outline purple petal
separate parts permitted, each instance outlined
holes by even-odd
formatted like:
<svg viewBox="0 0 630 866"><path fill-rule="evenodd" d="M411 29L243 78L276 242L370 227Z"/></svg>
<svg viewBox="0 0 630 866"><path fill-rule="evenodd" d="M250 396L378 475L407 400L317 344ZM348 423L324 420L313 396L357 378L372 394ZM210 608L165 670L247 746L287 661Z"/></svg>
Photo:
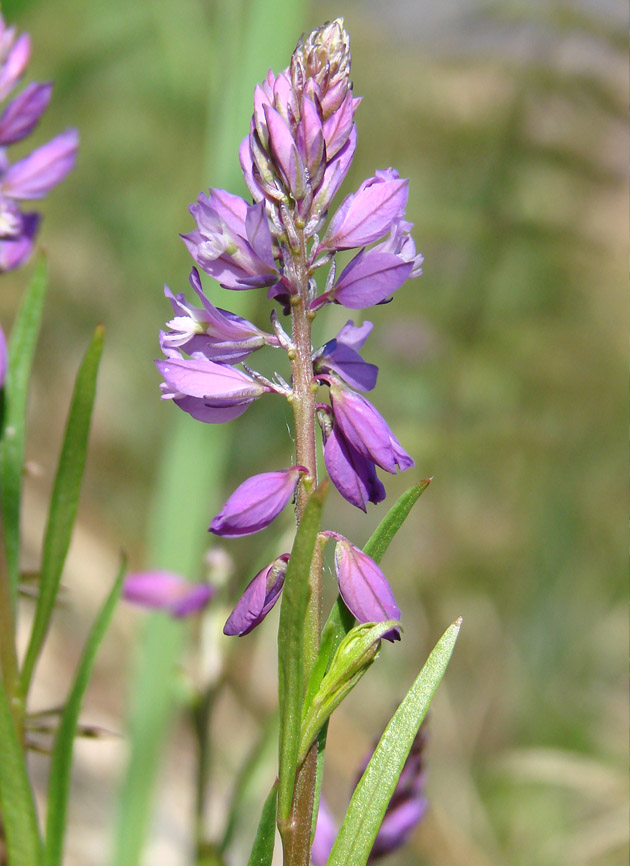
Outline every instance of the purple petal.
<svg viewBox="0 0 630 866"><path fill-rule="evenodd" d="M360 309L380 303L388 298L404 283L411 273L413 265L390 253L382 253L362 250L344 269L331 293L333 299L350 309Z"/></svg>
<svg viewBox="0 0 630 866"><path fill-rule="evenodd" d="M304 183L304 165L298 152L297 147L288 125L277 110L265 104L264 108L269 136L270 148L276 162L284 177L287 187L295 199L301 199L304 195L305 190Z"/></svg>
<svg viewBox="0 0 630 866"><path fill-rule="evenodd" d="M348 139L353 123L353 119L356 108L351 92L348 92L341 106L327 118L324 124L323 130L326 147L326 151L327 159L330 160L345 144Z"/></svg>
<svg viewBox="0 0 630 866"><path fill-rule="evenodd" d="M372 323L366 321L361 327L355 327L352 321L348 321L333 340L329 341L314 357L316 373L322 370L335 371L347 384L362 391L371 391L375 386L378 374L378 367L365 361L359 354L357 350L363 346L372 328Z"/></svg>
<svg viewBox="0 0 630 866"><path fill-rule="evenodd" d="M43 197L71 171L74 166L78 144L78 133L74 130L68 130L50 141L10 167L2 180L2 192L13 199L33 199Z"/></svg>
<svg viewBox="0 0 630 866"><path fill-rule="evenodd" d="M2 64L0 72L0 101L5 99L8 94L13 88L23 73L30 59L31 48L30 37L26 34L22 34L17 40L11 49L7 57ZM5 36L13 31L5 31Z"/></svg>
<svg viewBox="0 0 630 866"><path fill-rule="evenodd" d="M52 91L52 83L41 84L33 83L25 88L20 95L11 101L5 109L0 118L0 145L7 146L16 142L27 136L33 130L49 103Z"/></svg>
<svg viewBox="0 0 630 866"><path fill-rule="evenodd" d="M340 593L346 606L359 622L382 622L388 620L400 620L401 613L395 601L391 588L379 566L368 556L345 539L339 538L335 550L335 565ZM384 637L390 640L400 640L400 632L395 629Z"/></svg>
<svg viewBox="0 0 630 866"><path fill-rule="evenodd" d="M0 272L7 272L22 266L30 257L34 248L35 238L41 219L41 215L35 212L23 214L20 233L16 237L0 240Z"/></svg>
<svg viewBox="0 0 630 866"><path fill-rule="evenodd" d="M241 636L248 634L262 621L273 607L278 599L284 583L289 554L283 554L258 573L249 584L226 622L223 630L226 635Z"/></svg>
<svg viewBox="0 0 630 866"><path fill-rule="evenodd" d="M336 823L325 799L321 796L318 811L315 835L311 852L311 859L314 866L325 866L336 838L338 830Z"/></svg>
<svg viewBox="0 0 630 866"><path fill-rule="evenodd" d="M346 198L332 219L319 249L330 249L339 250L360 247L378 240L389 232L394 221L402 218L408 198L408 180L401 180L393 169L382 172L377 172L375 176L363 182L358 191Z"/></svg>
<svg viewBox="0 0 630 866"><path fill-rule="evenodd" d="M185 396L201 398L210 406L221 407L228 407L255 400L269 389L258 383L242 372L230 366L216 363L210 360L169 358L168 360L159 360L155 362L158 369L162 375L168 390L166 396L171 398Z"/></svg>
<svg viewBox="0 0 630 866"><path fill-rule="evenodd" d="M305 467L297 465L285 470L260 474L249 478L238 487L226 502L222 510L211 522L210 531L221 536L234 537L256 533L268 526L290 501L300 474L307 471Z"/></svg>
<svg viewBox="0 0 630 866"><path fill-rule="evenodd" d="M327 165L323 179L314 198L313 205L313 213L322 215L327 211L334 197L337 193L347 174L353 159L357 141L356 127L353 125L347 142L343 147Z"/></svg>
<svg viewBox="0 0 630 866"><path fill-rule="evenodd" d="M334 417L344 436L356 451L388 472L395 473L397 467L403 471L413 466L413 460L404 450L381 415L370 402L360 395L345 388L338 381L331 384L330 391Z"/></svg>
<svg viewBox="0 0 630 866"><path fill-rule="evenodd" d="M343 437L337 429L333 428L326 441L324 449L324 458L327 471L336 488L347 501L366 512L368 501L376 504L385 499L386 495L385 489L376 474L375 465L357 452Z"/></svg>
<svg viewBox="0 0 630 866"><path fill-rule="evenodd" d="M300 154L308 170L311 180L316 176L324 157L324 138L321 119L314 103L305 95L301 103L302 116L297 131L297 143ZM332 158L334 153L326 154Z"/></svg>
<svg viewBox="0 0 630 866"><path fill-rule="evenodd" d="M272 248L272 238L270 230L264 202L262 201L253 206L248 206L245 226L248 240L254 252L258 257L262 261L275 271L275 263Z"/></svg>
<svg viewBox="0 0 630 866"><path fill-rule="evenodd" d="M195 584L177 574L166 571L149 571L129 574L125 579L123 589L123 597L128 601L147 608L164 610L177 618L188 616L201 611L208 603L215 593L215 589L207 583Z"/></svg>
<svg viewBox="0 0 630 866"><path fill-rule="evenodd" d="M194 418L204 423L225 423L233 420L242 415L249 407L251 401L247 401L236 405L224 407L216 407L206 404L203 399L185 396L180 398L177 397L172 400L178 407Z"/></svg>
<svg viewBox="0 0 630 866"><path fill-rule="evenodd" d="M255 201L259 201L263 199L263 194L260 188L254 179L253 172L253 166L249 140L249 134L242 141L239 148L239 160L247 188Z"/></svg>
<svg viewBox="0 0 630 866"><path fill-rule="evenodd" d="M427 800L423 797L415 797L401 801L397 806L386 813L379 830L371 852L369 862L392 852L405 844L413 831L423 818L427 809Z"/></svg>

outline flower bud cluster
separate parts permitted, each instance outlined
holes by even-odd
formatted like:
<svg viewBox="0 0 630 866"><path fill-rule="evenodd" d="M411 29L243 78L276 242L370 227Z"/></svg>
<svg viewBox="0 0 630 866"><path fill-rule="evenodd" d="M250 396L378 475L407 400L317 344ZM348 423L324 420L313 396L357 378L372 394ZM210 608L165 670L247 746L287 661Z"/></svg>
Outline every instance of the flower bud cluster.
<svg viewBox="0 0 630 866"><path fill-rule="evenodd" d="M6 105L0 116L0 272L7 272L23 265L32 253L35 238L42 216L36 211L22 212L21 201L41 199L70 172L74 166L78 144L77 130L68 130L13 164L8 159L6 148L23 140L34 130L50 101L52 90L52 83L30 83ZM31 44L28 34L17 35L15 29L7 27L0 14L0 102L4 102L18 84L30 60Z"/></svg>
<svg viewBox="0 0 630 866"><path fill-rule="evenodd" d="M355 113L360 102L351 92L349 39L340 18L319 28L299 42L288 68L277 75L270 71L254 92L254 109L249 133L240 146L240 162L252 203L223 190L211 189L189 207L196 228L182 237L196 265L189 279L200 306L190 304L184 295L165 290L174 314L159 337L165 359L155 362L163 378L161 395L200 421L217 424L234 419L265 393L283 397L292 403L296 419L296 439L314 438L315 419L321 428L326 469L334 485L348 502L365 511L369 502L378 503L386 497L377 469L393 474L414 464L373 404L362 395L375 387L378 369L359 355L373 324L348 321L335 337L314 351L310 341L311 323L325 305L335 303L355 311L386 302L408 278L420 275L422 258L417 254L405 216L409 184L392 168L378 171L345 198L327 223L329 206L349 171L356 145ZM231 537L253 533L265 528L297 494L315 481L314 443L310 452L297 445L297 465L249 478L234 492L210 526L212 533ZM337 544L337 575L342 595L352 613L361 622L400 618L391 590L378 566L341 536L333 535ZM212 304L204 292L197 267L228 291L264 289L292 320L292 334L286 333L275 310L271 314L271 332ZM287 561L282 557L256 575L227 625L229 633L244 634L260 621L280 595ZM264 346L285 350L292 369L289 385L278 373L272 382L242 363ZM335 255L349 249L357 252L338 275ZM312 400L320 387L328 390L329 402ZM329 270L320 288L317 274Z"/></svg>

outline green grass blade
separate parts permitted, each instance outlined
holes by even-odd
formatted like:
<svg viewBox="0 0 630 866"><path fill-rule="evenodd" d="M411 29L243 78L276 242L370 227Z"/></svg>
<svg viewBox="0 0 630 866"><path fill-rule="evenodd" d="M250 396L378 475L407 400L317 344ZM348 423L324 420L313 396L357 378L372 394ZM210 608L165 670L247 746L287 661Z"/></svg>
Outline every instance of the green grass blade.
<svg viewBox="0 0 630 866"><path fill-rule="evenodd" d="M309 498L293 545L283 588L278 637L278 682L280 725L278 812L280 821L287 821L290 815L301 733L302 711L304 696L303 669L303 626L309 591L308 579L319 527L326 491L326 484L317 488Z"/></svg>
<svg viewBox="0 0 630 866"><path fill-rule="evenodd" d="M275 783L264 804L254 843L247 866L271 866L273 858L276 824L277 800L277 783Z"/></svg>
<svg viewBox="0 0 630 866"><path fill-rule="evenodd" d="M40 258L13 326L9 343L9 361L4 391L4 413L2 437L0 448L0 490L6 555L12 602L15 609L20 570L20 516L24 455L26 415L28 391L33 359L40 328L47 283L47 264L45 258Z"/></svg>
<svg viewBox="0 0 630 866"><path fill-rule="evenodd" d="M29 781L24 757L15 728L6 693L0 680L0 805L8 863L12 866L41 866L42 847L35 804Z"/></svg>
<svg viewBox="0 0 630 866"><path fill-rule="evenodd" d="M96 380L103 347L104 331L103 326L98 326L83 359L77 375L58 466L52 492L43 547L37 606L29 643L21 675L21 688L24 695L28 693L33 671L47 633L55 602L77 512L80 489L86 457L90 424L96 389Z"/></svg>
<svg viewBox="0 0 630 866"><path fill-rule="evenodd" d="M369 763L354 792L345 817L327 862L327 866L365 866L386 810L418 730L425 716L437 688L445 672L461 627L461 618L449 627L434 648L418 677L387 726Z"/></svg>
<svg viewBox="0 0 630 866"><path fill-rule="evenodd" d="M61 716L53 750L49 775L48 796L48 806L45 848L43 866L62 866L67 809L70 786L73 749L80 709L85 692L90 680L97 652L108 628L120 595L127 562L123 561L113 587L98 615L87 638L71 690Z"/></svg>

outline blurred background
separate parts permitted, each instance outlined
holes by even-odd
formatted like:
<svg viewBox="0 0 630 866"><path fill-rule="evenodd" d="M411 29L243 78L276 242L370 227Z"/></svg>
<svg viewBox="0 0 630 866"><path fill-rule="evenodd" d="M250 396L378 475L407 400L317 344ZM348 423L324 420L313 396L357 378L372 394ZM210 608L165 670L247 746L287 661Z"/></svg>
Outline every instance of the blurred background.
<svg viewBox="0 0 630 866"><path fill-rule="evenodd" d="M234 146L247 131L253 82L284 66L300 33L341 14L351 35L359 144L345 192L388 164L411 180L408 215L425 262L424 276L400 289L392 304L364 312L376 326L363 354L382 369L374 401L416 461L417 474L385 478L389 503L417 478L435 477L382 563L404 614L403 644L389 647L331 724L325 792L335 814L342 816L359 765L446 625L462 614L465 627L431 713L426 761L430 812L408 847L390 858L392 866L619 866L627 862L627 702L626 477L627 64L625 4L612 0L479 3L475 0L354 0L284 5L286 14L256 30L252 0L163 0L159 2L4 1L4 17L33 36L30 80L55 80L55 96L37 134L39 144L69 125L80 128L81 146L77 170L47 199L41 241L48 251L52 278L30 406L25 566L34 569L74 372L96 322L105 322L107 338L79 521L64 582L68 591L38 677L35 709L60 704L89 624L114 577L121 548L128 552L132 567L177 567L193 579L203 576L208 524L221 499L247 475L289 462L288 416L262 400L225 430L206 430L158 399L157 334L169 314L162 284L184 291L191 262L178 234L192 229L186 206L211 184L243 193ZM213 716L212 779L204 826L218 837L240 763L253 751L259 761L247 784L229 863L243 863L274 768L275 621L239 642L214 637L226 611L219 605L198 625L178 626L120 606L82 716L113 734L78 742L67 866L185 866L193 843L195 739L178 711L199 678L213 677L219 653L230 655ZM290 514L272 537L226 543L226 604L284 542L277 534L290 529ZM364 516L332 493L325 522L362 545L384 512L384 505ZM4 277L0 319L9 328L27 278L23 271ZM266 327L267 302L255 293L243 293L248 315ZM323 343L348 318L335 308L315 334ZM233 298L216 286L211 300L231 308ZM44 780L47 760L35 755L33 769Z"/></svg>

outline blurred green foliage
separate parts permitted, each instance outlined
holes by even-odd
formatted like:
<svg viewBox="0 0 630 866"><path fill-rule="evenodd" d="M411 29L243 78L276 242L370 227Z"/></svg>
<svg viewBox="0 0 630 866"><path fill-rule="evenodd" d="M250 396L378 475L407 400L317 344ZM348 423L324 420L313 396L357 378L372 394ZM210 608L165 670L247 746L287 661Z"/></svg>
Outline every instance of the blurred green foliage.
<svg viewBox="0 0 630 866"><path fill-rule="evenodd" d="M428 761L432 810L408 851L392 858L391 865L472 866L619 866L627 861L625 762L627 702L620 661L627 644L625 565L625 337L627 78L623 24L571 3L500 4L466 12L456 30L424 42L421 33L396 34L384 5L318 3L311 24L343 13L352 39L355 94L365 97L358 114L359 144L347 191L376 169L392 165L411 180L409 214L426 261L425 276L400 290L392 304L368 311L375 328L365 356L382 367L375 401L417 463L418 476L436 478L382 563L405 616L404 644L384 653L329 733L331 768L323 786L340 815L364 746L369 747L445 625L461 613L465 621L455 656L435 705ZM66 126L78 125L82 139L78 169L47 201L42 240L49 252L52 288L38 364L29 455L50 465L64 402L57 399L95 322L105 322L107 338L83 517L114 550L123 544L141 564L159 456L173 426L173 406L161 403L152 359L157 355L157 332L169 314L161 285L184 291L191 262L177 234L192 227L185 207L224 170L208 94L222 74L214 28L219 0L85 3L76 0L3 4L5 14L34 37L32 76L56 81L55 98L38 134L42 141ZM285 416L262 400L230 428L230 475L208 501L267 464L284 465L290 447ZM253 635L236 648L232 705L237 707L264 659L268 638ZM325 522L362 544L382 516L376 508L367 519L331 495ZM256 538L229 545L244 583L268 541ZM10 323L23 286L23 274L6 277L0 317ZM417 478L385 478L390 501ZM345 321L344 310L331 310L322 341ZM265 324L265 299L252 296L250 314ZM235 765L227 753L216 758L218 774ZM230 306L219 288L212 298ZM273 697L257 695L268 710Z"/></svg>

